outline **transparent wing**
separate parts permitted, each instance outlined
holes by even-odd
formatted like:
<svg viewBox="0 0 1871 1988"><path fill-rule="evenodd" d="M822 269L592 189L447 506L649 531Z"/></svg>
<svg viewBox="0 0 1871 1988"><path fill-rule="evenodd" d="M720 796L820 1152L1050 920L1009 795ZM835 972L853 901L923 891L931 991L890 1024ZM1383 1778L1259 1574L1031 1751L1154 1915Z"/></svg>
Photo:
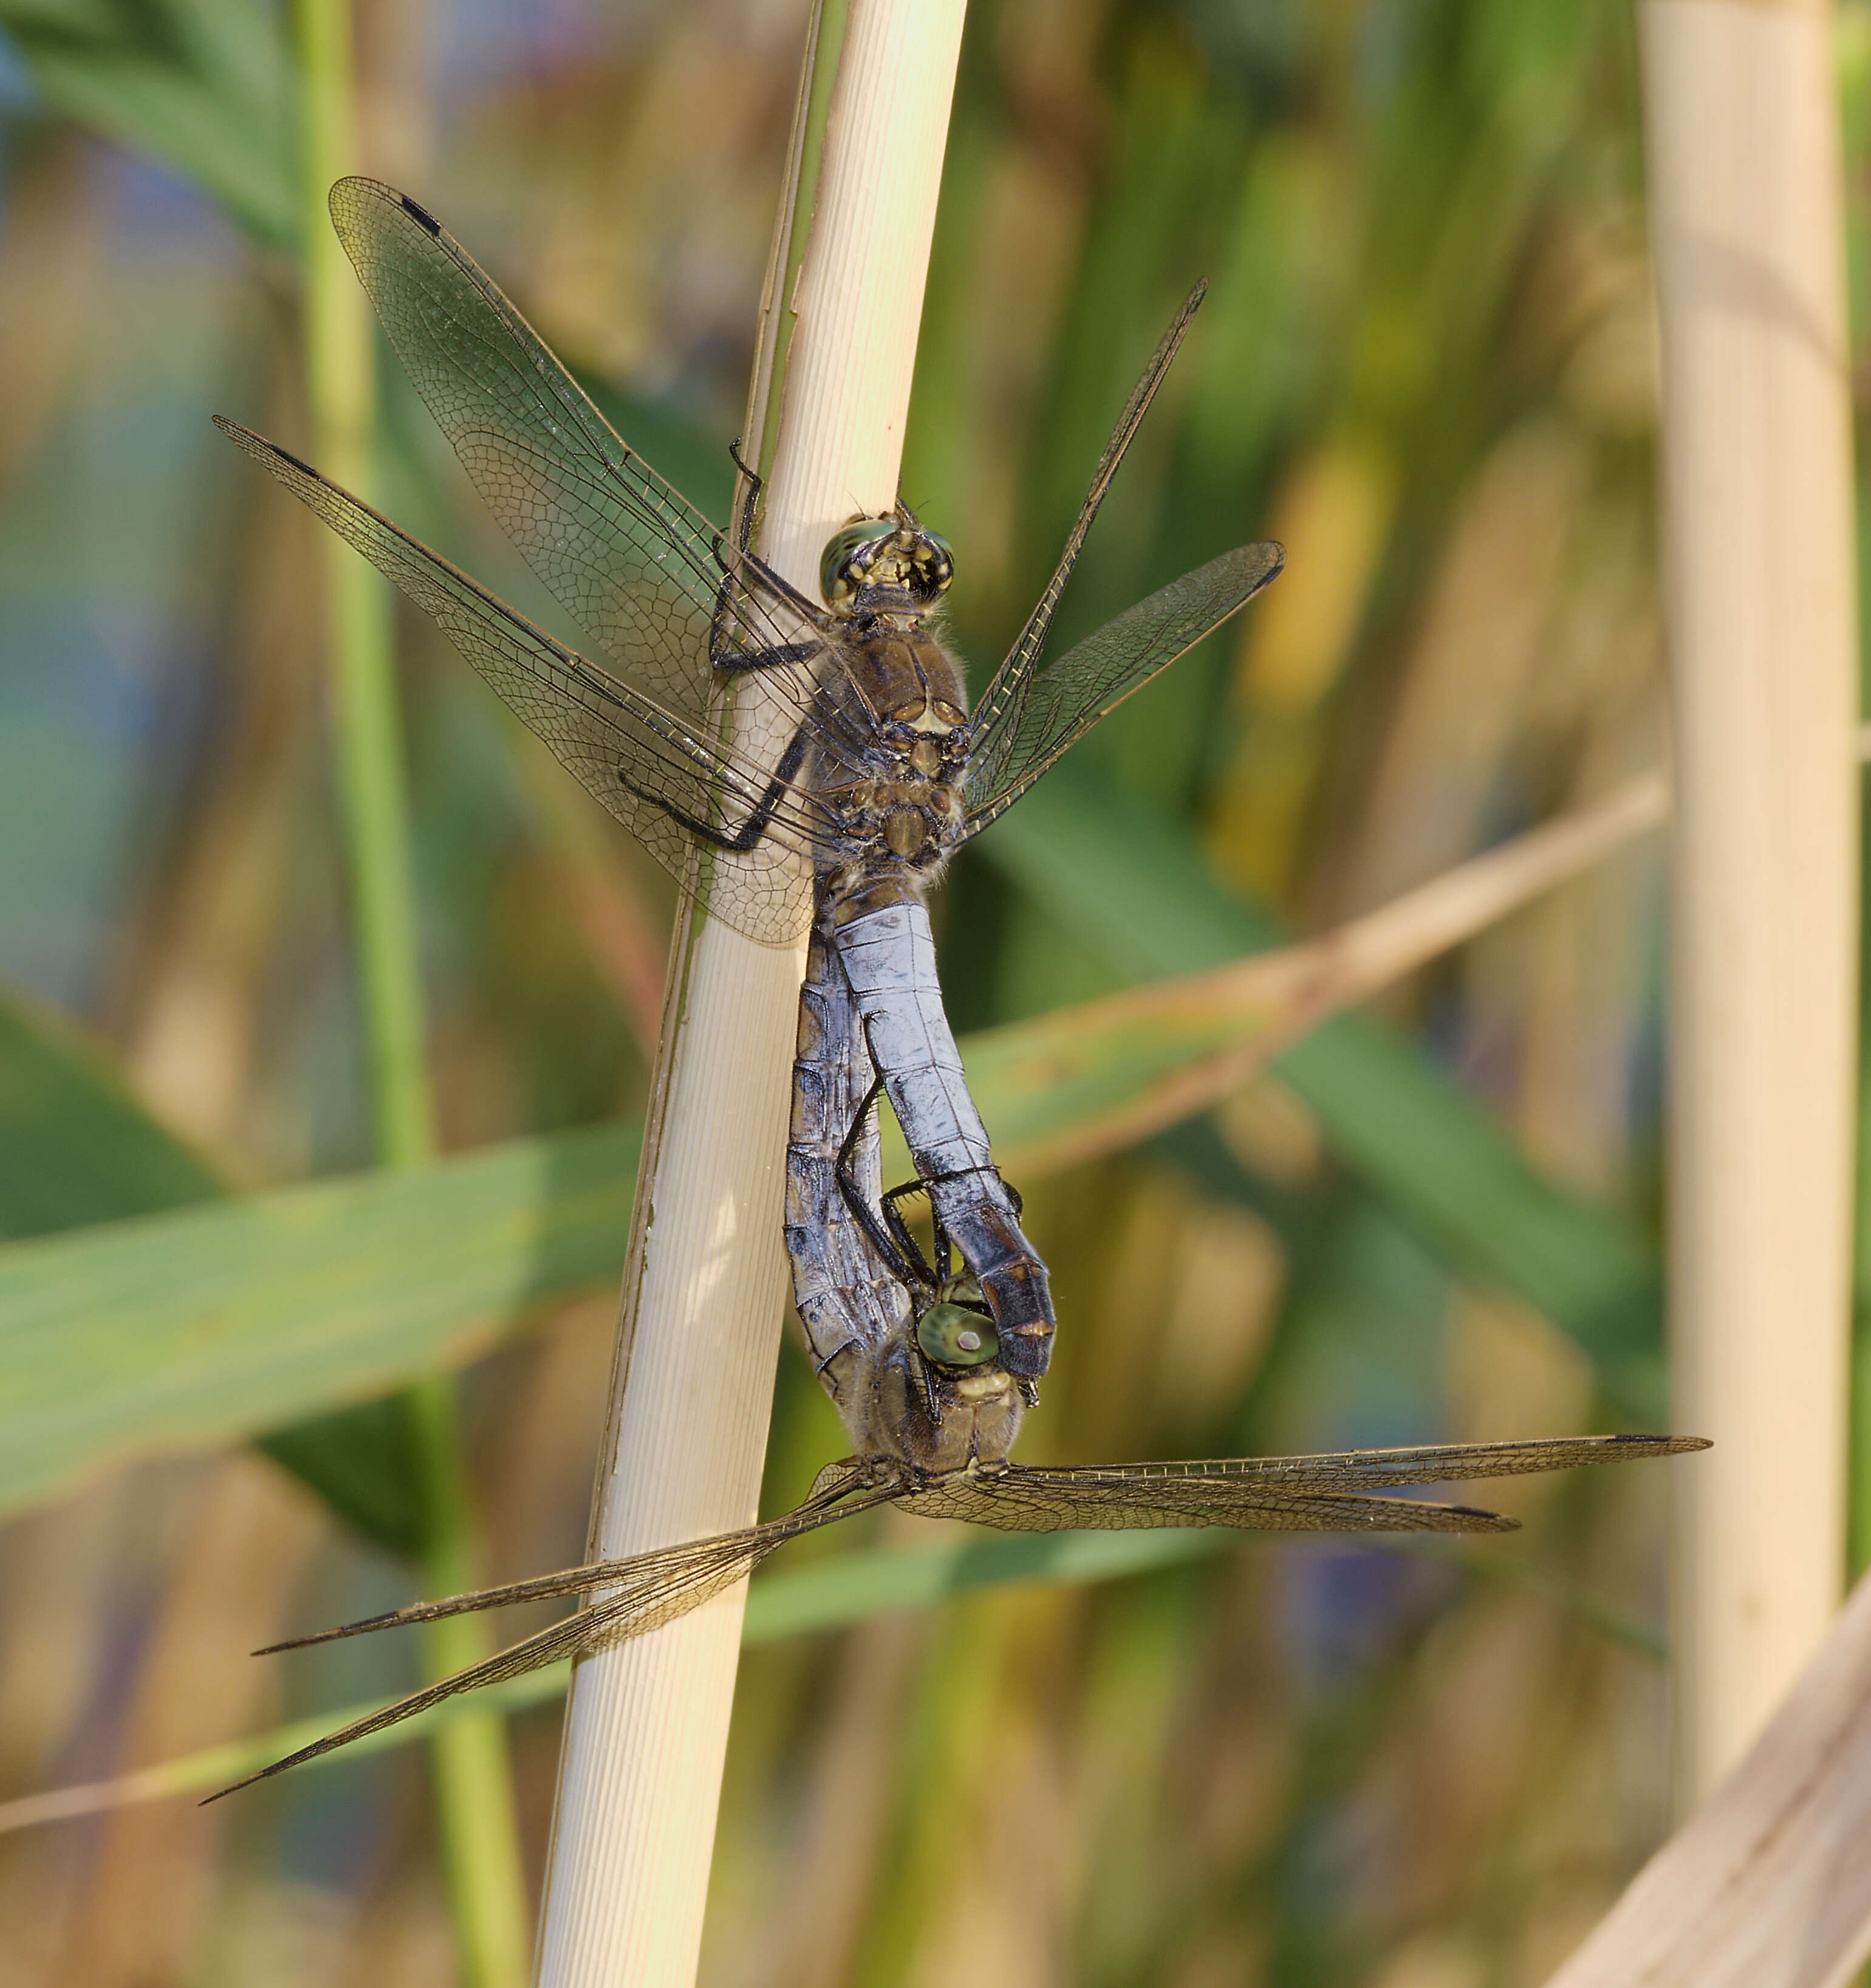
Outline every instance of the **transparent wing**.
<svg viewBox="0 0 1871 1988"><path fill-rule="evenodd" d="M1619 1435L1474 1445L1437 1445L1311 1456L1047 1469L1011 1465L1002 1473L946 1478L903 1500L903 1508L927 1516L963 1519L1008 1530L1111 1530L1222 1524L1251 1530L1484 1532L1511 1530L1515 1522L1467 1508L1373 1496L1370 1493L1400 1486L1503 1476L1695 1451L1708 1446L1700 1439Z"/></svg>
<svg viewBox="0 0 1871 1988"><path fill-rule="evenodd" d="M505 296L432 215L393 188L364 178L349 178L334 185L329 203L333 223L403 366L498 520L546 585L633 682L669 708L699 719L711 708L711 628L718 644L772 658L762 671L802 716L818 702L808 661L832 624L822 611L738 548L622 441Z"/></svg>
<svg viewBox="0 0 1871 1988"><path fill-rule="evenodd" d="M809 1497L792 1512L765 1524L616 1560L600 1563L407 1608L270 1647L263 1655L398 1625L602 1588L606 1591L594 1604L463 1670L343 1727L208 1798L211 1801L401 1722L458 1695L529 1672L566 1658L589 1655L638 1636L687 1614L750 1574L768 1554L788 1540L895 1495L888 1487L864 1493L857 1465L848 1460L822 1470Z"/></svg>
<svg viewBox="0 0 1871 1988"><path fill-rule="evenodd" d="M1123 410L1103 454L1056 568L1016 641L979 700L974 715L977 735L996 733L1007 722L1010 707L1016 715L1045 644L1058 604L1093 521L1121 462L1206 295L1207 282L1201 280L1188 293Z"/></svg>
<svg viewBox="0 0 1871 1988"><path fill-rule="evenodd" d="M705 846L712 910L757 940L781 944L795 938L810 920L810 896L800 861L833 848L831 819L809 791L791 783L785 764L765 767L735 752L705 721L670 708L592 666L393 523L277 445L218 415L215 424L431 616L522 720L685 888L691 887L693 850ZM761 830L744 849L699 844L684 820L721 832L751 822ZM765 685L755 681L746 694L759 696Z"/></svg>
<svg viewBox="0 0 1871 1988"><path fill-rule="evenodd" d="M1001 1476L944 1479L901 1500L903 1508L921 1516L961 1520L1008 1531L1117 1530L1222 1526L1255 1530L1496 1533L1515 1530L1518 1522L1482 1510L1417 1500L1327 1493L1309 1494L1227 1480L1126 1479L1119 1473L1096 1485L1063 1482L1054 1473L1011 1466Z"/></svg>
<svg viewBox="0 0 1871 1988"><path fill-rule="evenodd" d="M596 1652L687 1614L751 1571L769 1548L745 1542L731 1548L724 1544L671 1568L652 1587L627 1589L507 1648L492 1656L344 1726L207 1798L211 1801L407 1719L456 1696L529 1672L562 1659Z"/></svg>
<svg viewBox="0 0 1871 1988"><path fill-rule="evenodd" d="M975 722L965 778L968 835L978 833L1003 813L1096 721L1221 624L1277 576L1284 563L1284 548L1270 541L1237 549L1171 583L1088 637L1038 674L1028 673Z"/></svg>
<svg viewBox="0 0 1871 1988"><path fill-rule="evenodd" d="M1338 1491L1366 1492L1409 1485L1491 1479L1699 1451L1710 1446L1705 1439L1643 1434L1614 1435L1448 1445L1420 1445L1299 1456L1065 1468L1046 1474L1095 1483L1109 1476L1177 1481L1221 1478L1230 1482L1257 1483L1288 1492Z"/></svg>

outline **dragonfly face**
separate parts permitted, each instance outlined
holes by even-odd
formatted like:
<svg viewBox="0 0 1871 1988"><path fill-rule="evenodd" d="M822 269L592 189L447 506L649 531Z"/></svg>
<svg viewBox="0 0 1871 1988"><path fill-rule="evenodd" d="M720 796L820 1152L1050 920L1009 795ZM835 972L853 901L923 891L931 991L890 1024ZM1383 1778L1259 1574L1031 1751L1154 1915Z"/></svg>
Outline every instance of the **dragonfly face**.
<svg viewBox="0 0 1871 1988"><path fill-rule="evenodd" d="M826 604L836 615L860 621L874 614L913 620L929 612L951 584L954 572L952 552L944 540L920 524L907 507L900 505L890 517L853 519L829 540L821 561L821 586Z"/></svg>
<svg viewBox="0 0 1871 1988"><path fill-rule="evenodd" d="M968 1469L992 1469L1005 1463L1035 1391L1008 1373L1001 1361L999 1340L990 1307L974 1278L947 1277L936 1287L933 1298L917 1306L914 1333L925 1404L933 1403L937 1412L917 1433L921 1444L919 1455L899 1451L904 1461L934 1477Z"/></svg>

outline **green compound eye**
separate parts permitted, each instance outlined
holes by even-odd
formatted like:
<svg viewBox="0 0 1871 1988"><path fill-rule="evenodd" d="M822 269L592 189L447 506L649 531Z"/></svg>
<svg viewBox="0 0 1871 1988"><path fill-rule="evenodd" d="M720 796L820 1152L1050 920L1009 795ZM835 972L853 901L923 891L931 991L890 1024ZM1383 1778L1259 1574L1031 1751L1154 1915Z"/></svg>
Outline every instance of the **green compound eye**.
<svg viewBox="0 0 1871 1988"><path fill-rule="evenodd" d="M921 1350L929 1359L945 1365L965 1367L984 1364L998 1357L998 1336L991 1318L966 1306L944 1300L933 1304L917 1321L917 1337Z"/></svg>
<svg viewBox="0 0 1871 1988"><path fill-rule="evenodd" d="M821 561L821 593L829 605L836 607L849 600L863 583L878 546L896 536L897 522L893 517L857 519L841 528L826 544Z"/></svg>
<svg viewBox="0 0 1871 1988"><path fill-rule="evenodd" d="M848 609L864 589L874 587L907 597L908 607L898 600L893 611L917 614L931 607L948 587L954 573L953 553L945 542L905 513L897 517L857 519L846 524L827 542L821 561L821 587L825 601L834 610Z"/></svg>
<svg viewBox="0 0 1871 1988"><path fill-rule="evenodd" d="M924 528L914 560L916 590L932 600L944 592L954 577L954 559L951 547L938 535Z"/></svg>

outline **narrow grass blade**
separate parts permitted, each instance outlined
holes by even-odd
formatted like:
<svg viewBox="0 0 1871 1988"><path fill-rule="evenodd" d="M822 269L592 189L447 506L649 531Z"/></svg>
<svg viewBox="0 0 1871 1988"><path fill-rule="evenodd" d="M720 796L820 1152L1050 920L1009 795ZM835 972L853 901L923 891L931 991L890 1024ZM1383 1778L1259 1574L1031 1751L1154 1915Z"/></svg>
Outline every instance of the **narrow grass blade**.
<svg viewBox="0 0 1871 1988"><path fill-rule="evenodd" d="M367 1398L481 1351L532 1305L614 1278L627 1224L639 1138L633 1126L516 1142L406 1175L376 1173L0 1247L0 1510L42 1499L110 1461L236 1440L309 1415Z"/></svg>
<svg viewBox="0 0 1871 1988"><path fill-rule="evenodd" d="M228 1192L227 1184L208 1159L154 1118L132 1094L101 1043L19 989L0 990L0 1238L29 1237L216 1199Z"/></svg>
<svg viewBox="0 0 1871 1988"><path fill-rule="evenodd" d="M147 1111L113 1065L108 1049L52 1010L18 990L3 991L0 1002L0 1237L24 1237L86 1227L225 1199L231 1191L209 1160ZM379 1401L299 1422L255 1438L259 1447L313 1489L349 1523L390 1550L408 1555L420 1545L417 1502L403 1424L391 1405Z"/></svg>
<svg viewBox="0 0 1871 1988"><path fill-rule="evenodd" d="M1456 1272L1515 1293L1579 1342L1631 1407L1653 1415L1660 1398L1660 1276L1654 1246L1626 1216L1548 1181L1517 1149L1505 1132L1417 1046L1359 1016L1329 1019L1277 1060L1274 1070L1310 1107L1337 1157ZM1231 894L1207 876L1199 849L1175 823L1136 806L1068 760L981 840L981 848L1116 972L1129 980L1197 971L1276 945L1281 935L1272 916ZM986 1097L983 1114L998 1132Z"/></svg>

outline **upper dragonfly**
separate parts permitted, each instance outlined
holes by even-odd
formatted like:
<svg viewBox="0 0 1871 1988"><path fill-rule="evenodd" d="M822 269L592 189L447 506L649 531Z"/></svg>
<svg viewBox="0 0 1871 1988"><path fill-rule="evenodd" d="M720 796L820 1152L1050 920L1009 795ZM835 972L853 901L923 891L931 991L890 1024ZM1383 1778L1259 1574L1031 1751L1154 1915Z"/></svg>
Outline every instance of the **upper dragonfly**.
<svg viewBox="0 0 1871 1988"><path fill-rule="evenodd" d="M923 894L953 850L998 816L1097 719L1226 619L1278 572L1285 555L1272 543L1241 547L1183 576L1039 669L1054 611L1110 481L1202 299L1201 285L1186 299L1123 410L1052 577L971 718L957 662L927 624L954 573L949 548L905 509L846 523L824 549L821 601L809 600L751 550L752 479L731 532L712 525L622 441L496 286L423 208L380 183L351 178L332 191L333 221L407 371L508 536L620 673L599 669L296 456L221 417L217 424L428 613L519 716L687 888L704 877L709 911L759 942L792 942L811 925L826 937L825 964L847 982L921 1178L995 1316L1009 1370L1034 1377L1045 1369L1054 1324L1044 1265L1020 1231L1016 1199L998 1179L941 1009ZM724 709L731 701L774 721L772 751L757 750Z"/></svg>
<svg viewBox="0 0 1871 1988"><path fill-rule="evenodd" d="M622 674L614 678L573 653L399 529L264 439L223 418L218 424L434 617L518 715L680 882L698 840L712 852L709 911L765 943L796 940L812 917L792 885L799 858L843 877L840 895L879 875L927 881L951 852L998 816L1099 717L1225 619L1278 571L1284 553L1271 543L1238 549L1175 582L1037 672L1056 605L1112 478L1201 299L1200 286L1184 305L1123 412L1051 582L970 719L954 660L923 624L953 577L948 547L907 512L851 521L825 549L822 604L809 600L748 549L745 517L734 535L715 526L624 443L491 279L427 211L387 185L353 177L333 188L332 218L404 366L495 517L540 577ZM790 709L795 725L772 764L752 761L723 739L719 699L727 680L749 671Z"/></svg>

